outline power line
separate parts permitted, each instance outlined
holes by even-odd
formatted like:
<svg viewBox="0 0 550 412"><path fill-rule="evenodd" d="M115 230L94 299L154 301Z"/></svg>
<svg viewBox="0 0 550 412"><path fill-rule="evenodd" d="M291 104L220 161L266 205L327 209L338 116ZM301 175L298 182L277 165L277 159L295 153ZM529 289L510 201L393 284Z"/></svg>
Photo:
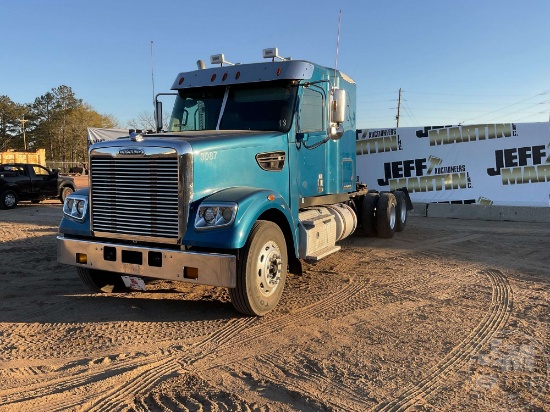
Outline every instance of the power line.
<svg viewBox="0 0 550 412"><path fill-rule="evenodd" d="M407 90L408 93L413 94L437 95L442 96L451 96L474 97L521 97L530 96L527 94L474 94L468 93L470 94L454 93L445 93L427 92L423 92Z"/></svg>
<svg viewBox="0 0 550 412"><path fill-rule="evenodd" d="M414 124L418 125L420 124L414 115L411 108L409 107L407 99L404 99L403 107L405 111L413 123ZM404 103L407 102L407 104Z"/></svg>
<svg viewBox="0 0 550 412"><path fill-rule="evenodd" d="M540 115L548 113L548 110L543 110L545 111L541 111L519 119L517 120L522 120L528 118L538 115ZM550 119L549 120L550 122Z"/></svg>
<svg viewBox="0 0 550 412"><path fill-rule="evenodd" d="M532 99L538 97L536 96L541 96L550 93L550 89L546 91L542 92L528 98L512 104L496 110L486 113L480 115L463 121L458 124L463 124L466 122L477 119L481 117L489 115L500 111L505 109L516 105Z"/></svg>
<svg viewBox="0 0 550 412"><path fill-rule="evenodd" d="M484 117L488 119L483 121L490 122L507 116L521 114L520 120L547 113L549 110L533 112L534 107L550 104L550 101L541 99L537 102L533 102L535 98L550 94L549 89L494 110L483 112L482 108L496 105L481 99L475 99L469 102L448 100L414 99L409 97L416 92L401 89L401 101L397 100L397 107L380 107L384 103L395 101L394 99L387 100L381 99L369 101L370 95L357 100L358 105L371 108L367 110L369 122L374 120L378 123L384 119L386 124L392 124L391 119L399 120L389 112L397 110L402 124L403 116L417 125L422 124L415 115L420 111L425 115L421 116L426 124L434 122L434 118L441 117L435 113L441 112L454 113L461 113L466 116L470 113L476 115L459 123L448 116L442 115L448 119L435 120L435 123L462 124ZM467 96L471 98L476 95L466 94L430 93L426 94L449 96ZM515 110L509 111L504 114L505 110L516 106ZM488 98L494 96L485 94L481 96ZM497 95L501 96L526 96L524 95ZM436 105L437 106L425 106L424 103ZM391 93L377 93L378 95ZM434 113L427 116L426 113ZM458 106L464 107L461 110ZM413 106L415 109L413 114ZM497 117L490 117L492 115Z"/></svg>
<svg viewBox="0 0 550 412"><path fill-rule="evenodd" d="M536 106L543 104L549 104L550 102L550 101L543 101L545 102L540 102L526 107L510 113L493 118L491 120L499 119L500 118L511 115L513 114L522 112L524 110L529 109Z"/></svg>

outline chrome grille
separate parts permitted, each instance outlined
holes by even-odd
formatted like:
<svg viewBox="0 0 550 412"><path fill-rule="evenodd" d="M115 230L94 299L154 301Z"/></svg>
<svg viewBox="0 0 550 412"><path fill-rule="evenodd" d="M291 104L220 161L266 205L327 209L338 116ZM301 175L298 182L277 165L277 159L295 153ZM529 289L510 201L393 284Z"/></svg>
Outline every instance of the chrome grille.
<svg viewBox="0 0 550 412"><path fill-rule="evenodd" d="M143 237L178 238L178 224L179 220L178 207L178 157L141 157L137 158L97 157L92 156L90 165L91 183L91 199L92 223L94 232L98 232Z"/></svg>

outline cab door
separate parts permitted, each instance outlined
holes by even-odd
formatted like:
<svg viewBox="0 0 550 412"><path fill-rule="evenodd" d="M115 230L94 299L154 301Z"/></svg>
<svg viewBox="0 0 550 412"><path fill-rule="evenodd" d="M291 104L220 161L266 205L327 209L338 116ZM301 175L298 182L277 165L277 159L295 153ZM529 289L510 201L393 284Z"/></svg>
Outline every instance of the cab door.
<svg viewBox="0 0 550 412"><path fill-rule="evenodd" d="M326 110L326 101L323 89L314 86L304 88L299 103L296 132L296 144L298 165L297 180L300 205L307 202L306 198L322 195L326 193L326 188L325 183L327 179L326 150L326 143L328 135L325 116Z"/></svg>
<svg viewBox="0 0 550 412"><path fill-rule="evenodd" d="M43 197L53 197L57 196L57 174L49 171L47 168L37 165L32 165L32 172L35 176L31 176L33 184L33 194Z"/></svg>

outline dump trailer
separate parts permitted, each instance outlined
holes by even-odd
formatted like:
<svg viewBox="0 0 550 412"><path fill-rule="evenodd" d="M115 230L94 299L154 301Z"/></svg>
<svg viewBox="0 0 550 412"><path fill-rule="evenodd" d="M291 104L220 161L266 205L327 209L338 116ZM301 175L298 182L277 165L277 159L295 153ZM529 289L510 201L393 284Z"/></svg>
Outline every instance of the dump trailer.
<svg viewBox="0 0 550 412"><path fill-rule="evenodd" d="M89 150L89 186L67 197L57 239L59 262L75 266L82 281L96 292L124 291L132 288L145 289L149 280L160 279L226 287L236 310L246 315L261 316L273 309L280 300L288 273L301 273L301 260L319 260L340 250L338 242L354 233L387 238L404 229L408 210L413 208L406 190L372 194L356 177L356 86L352 79L340 71L305 61L281 58L275 48L263 50L264 62L232 65L221 55L212 55L210 69L200 60L197 70L179 73L171 87L176 96L168 130L162 130L162 103L156 98L157 132L150 134L137 134L92 145Z"/></svg>

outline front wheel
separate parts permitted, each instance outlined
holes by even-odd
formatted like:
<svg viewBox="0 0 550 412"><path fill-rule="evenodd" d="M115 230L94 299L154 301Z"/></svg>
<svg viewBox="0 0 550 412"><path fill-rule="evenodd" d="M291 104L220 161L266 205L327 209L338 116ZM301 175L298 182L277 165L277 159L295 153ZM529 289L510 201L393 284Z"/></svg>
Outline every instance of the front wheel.
<svg viewBox="0 0 550 412"><path fill-rule="evenodd" d="M284 288L287 272L288 259L286 243L283 233L277 225L269 221L257 221L254 225L247 241L240 254L237 270L237 280L236 287L229 289L232 304L236 310L246 315L255 316L263 316L275 307L279 301Z"/></svg>
<svg viewBox="0 0 550 412"><path fill-rule="evenodd" d="M125 292L127 289L124 284L120 275L115 273L100 270L77 267L77 272L81 280L88 286L90 290L96 293L104 293Z"/></svg>
<svg viewBox="0 0 550 412"><path fill-rule="evenodd" d="M73 188L69 186L66 186L61 189L61 193L59 198L62 204L63 203L64 203L66 197L73 193L74 192Z"/></svg>
<svg viewBox="0 0 550 412"><path fill-rule="evenodd" d="M0 208L3 209L10 209L15 208L18 202L18 197L16 192L10 189L6 190L0 194Z"/></svg>

